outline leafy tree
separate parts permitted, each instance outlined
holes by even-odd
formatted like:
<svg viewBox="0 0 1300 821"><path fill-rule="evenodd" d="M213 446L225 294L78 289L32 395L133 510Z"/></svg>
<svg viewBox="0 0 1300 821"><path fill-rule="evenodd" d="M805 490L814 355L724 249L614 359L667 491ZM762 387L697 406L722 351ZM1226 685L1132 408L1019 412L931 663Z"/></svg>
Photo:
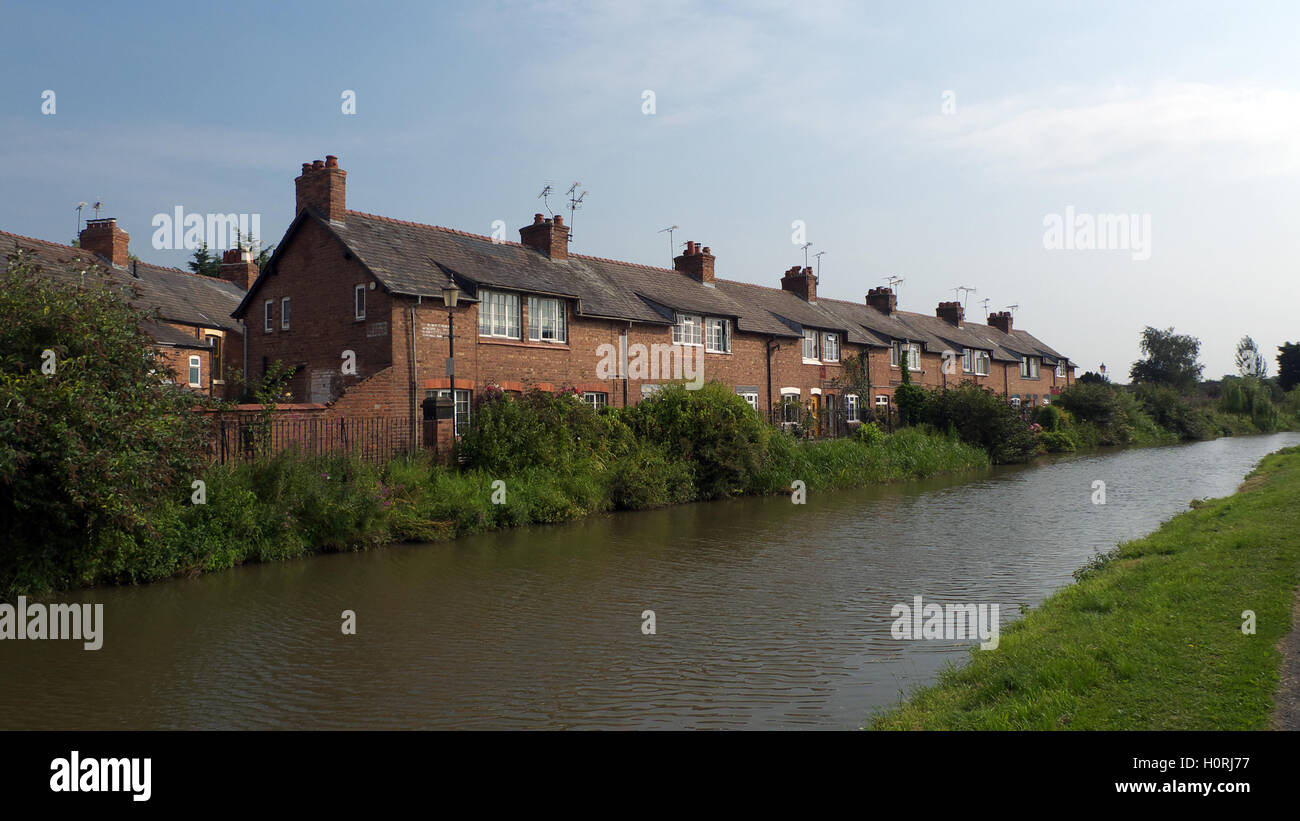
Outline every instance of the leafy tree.
<svg viewBox="0 0 1300 821"><path fill-rule="evenodd" d="M1234 361L1240 377L1255 376L1262 378L1267 378L1267 364L1262 353L1254 341L1250 336L1244 336L1237 344Z"/></svg>
<svg viewBox="0 0 1300 821"><path fill-rule="evenodd" d="M221 258L209 254L208 247L205 242L194 252L192 260L187 264L191 271L198 274L215 277L220 276Z"/></svg>
<svg viewBox="0 0 1300 821"><path fill-rule="evenodd" d="M1087 371L1076 379L1077 384L1111 384L1110 379L1103 374L1091 371Z"/></svg>
<svg viewBox="0 0 1300 821"><path fill-rule="evenodd" d="M140 325L148 318L90 268L85 273L85 288L44 277L21 251L14 251L0 276L0 408L0 517L6 531L0 547L0 600L15 590L43 590L74 585L96 575L102 535L128 532L148 536L150 511L163 500L190 499L191 483L200 470L206 448L201 419L192 410L203 398L165 382L160 374L170 373Z"/></svg>
<svg viewBox="0 0 1300 821"><path fill-rule="evenodd" d="M1130 371L1130 378L1135 383L1149 383L1169 386L1184 392L1189 391L1200 379L1204 367L1198 363L1200 340L1187 335L1175 334L1173 327L1161 330L1148 326L1142 332L1141 349L1145 358L1133 364Z"/></svg>
<svg viewBox="0 0 1300 821"><path fill-rule="evenodd" d="M1279 353L1277 357L1278 369L1277 382L1284 391L1289 391L1300 383L1300 343L1288 343L1278 347Z"/></svg>

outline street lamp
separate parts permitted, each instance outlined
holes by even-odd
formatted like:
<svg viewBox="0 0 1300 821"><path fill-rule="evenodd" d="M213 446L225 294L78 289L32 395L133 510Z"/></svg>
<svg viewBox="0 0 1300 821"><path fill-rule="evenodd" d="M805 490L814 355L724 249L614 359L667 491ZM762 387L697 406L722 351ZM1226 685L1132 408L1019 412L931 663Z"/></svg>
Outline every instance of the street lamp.
<svg viewBox="0 0 1300 821"><path fill-rule="evenodd" d="M445 306L448 310L448 329L449 353L446 363L446 373L450 380L450 394L453 412L453 439L456 434L456 402L454 364L454 315L453 311L459 300L460 290L449 272L447 281L441 290Z"/></svg>

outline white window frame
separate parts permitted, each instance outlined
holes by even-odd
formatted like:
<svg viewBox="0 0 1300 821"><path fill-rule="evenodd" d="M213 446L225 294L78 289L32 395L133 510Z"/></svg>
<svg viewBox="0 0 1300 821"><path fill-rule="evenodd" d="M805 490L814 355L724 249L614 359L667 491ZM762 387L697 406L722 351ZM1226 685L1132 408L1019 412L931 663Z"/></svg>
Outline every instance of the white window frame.
<svg viewBox="0 0 1300 821"><path fill-rule="evenodd" d="M366 284L354 285L354 319L360 321L366 318Z"/></svg>
<svg viewBox="0 0 1300 821"><path fill-rule="evenodd" d="M740 396L752 407L756 414L760 412L758 401L759 397L757 392L748 391L740 393Z"/></svg>
<svg viewBox="0 0 1300 821"><path fill-rule="evenodd" d="M1041 368L1041 364L1038 357L1032 356L1022 356L1021 365L1021 377L1035 379L1040 378Z"/></svg>
<svg viewBox="0 0 1300 821"><path fill-rule="evenodd" d="M962 356L962 369L963 373L974 373L974 350L969 348L964 348Z"/></svg>
<svg viewBox="0 0 1300 821"><path fill-rule="evenodd" d="M882 407L888 407L890 403L889 396L884 394L877 394L875 398L875 405L877 408Z"/></svg>
<svg viewBox="0 0 1300 821"><path fill-rule="evenodd" d="M264 331L267 333L272 333L274 329L274 300L266 300L264 303Z"/></svg>
<svg viewBox="0 0 1300 821"><path fill-rule="evenodd" d="M529 328L529 340L557 344L567 344L567 308L564 300L558 298L530 296L528 300L529 312L528 322Z"/></svg>
<svg viewBox="0 0 1300 821"><path fill-rule="evenodd" d="M859 395L850 393L845 395L845 403L847 419L848 422L856 422L860 421L859 410Z"/></svg>
<svg viewBox="0 0 1300 821"><path fill-rule="evenodd" d="M986 351L976 349L974 352L974 371L977 375L988 376L991 369L991 355Z"/></svg>
<svg viewBox="0 0 1300 821"><path fill-rule="evenodd" d="M714 317L707 317L704 321L704 343L706 352L717 353L731 353L731 323L729 319Z"/></svg>
<svg viewBox="0 0 1300 821"><path fill-rule="evenodd" d="M1065 378L1066 374L1066 365L1064 360L1058 360L1055 371L1056 378Z"/></svg>
<svg viewBox="0 0 1300 821"><path fill-rule="evenodd" d="M479 294L479 335L484 337L520 340L520 299L518 293L480 289Z"/></svg>
<svg viewBox="0 0 1300 821"><path fill-rule="evenodd" d="M801 419L803 408L801 394L783 391L781 397L781 420L783 424L798 424ZM795 418L792 420L787 420L788 411L793 407L793 414Z"/></svg>
<svg viewBox="0 0 1300 821"><path fill-rule="evenodd" d="M839 334L834 332L823 332L821 336L821 360L828 362L836 362L840 361L840 343Z"/></svg>
<svg viewBox="0 0 1300 821"><path fill-rule="evenodd" d="M599 411L600 408L608 406L608 393L604 392L598 392L588 391L583 393L582 398L585 403L591 405L593 409Z"/></svg>
<svg viewBox="0 0 1300 821"><path fill-rule="evenodd" d="M189 387L202 387L202 372L201 374L202 362L201 357L197 355L190 355L188 365L190 371L187 375Z"/></svg>
<svg viewBox="0 0 1300 821"><path fill-rule="evenodd" d="M280 324L281 330L290 330L290 297L284 297L281 299L280 314Z"/></svg>
<svg viewBox="0 0 1300 821"><path fill-rule="evenodd" d="M703 315L695 314L677 313L672 333L673 344L703 346Z"/></svg>
<svg viewBox="0 0 1300 821"><path fill-rule="evenodd" d="M1010 398L1010 404L1014 407L1019 408L1021 405L1021 399L1018 395Z"/></svg>
<svg viewBox="0 0 1300 821"><path fill-rule="evenodd" d="M803 328L803 338L802 357L805 362L816 362L820 361L818 356L819 342L819 338L820 334L817 330L809 328Z"/></svg>

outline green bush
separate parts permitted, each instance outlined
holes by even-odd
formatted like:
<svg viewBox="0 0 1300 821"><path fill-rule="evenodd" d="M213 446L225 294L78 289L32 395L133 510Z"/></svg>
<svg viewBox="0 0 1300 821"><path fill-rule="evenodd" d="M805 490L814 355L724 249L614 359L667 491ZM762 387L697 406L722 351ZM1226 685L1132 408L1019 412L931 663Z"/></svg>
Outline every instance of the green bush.
<svg viewBox="0 0 1300 821"><path fill-rule="evenodd" d="M1064 431L1044 431L1041 435L1040 440L1047 452L1072 452L1078 449L1078 443L1071 433Z"/></svg>
<svg viewBox="0 0 1300 821"><path fill-rule="evenodd" d="M1053 404L1038 406L1035 416L1035 420L1045 431L1052 432L1058 431L1062 423L1062 411Z"/></svg>
<svg viewBox="0 0 1300 821"><path fill-rule="evenodd" d="M878 426L874 421L861 423L855 432L855 437L860 443L868 445L877 445L884 441L886 435Z"/></svg>
<svg viewBox="0 0 1300 821"><path fill-rule="evenodd" d="M968 383L964 383L957 387L932 392L926 405L926 421L938 430L954 430L963 442L985 449L996 463L1012 463L1028 461L1037 451L1037 443L1019 413L1002 398L990 390Z"/></svg>
<svg viewBox="0 0 1300 821"><path fill-rule="evenodd" d="M638 439L663 448L665 453L691 463L695 487L700 498L713 499L743 491L760 467L763 446L771 432L744 399L720 383L709 383L694 391L679 385L666 386L653 396L623 411L623 418Z"/></svg>

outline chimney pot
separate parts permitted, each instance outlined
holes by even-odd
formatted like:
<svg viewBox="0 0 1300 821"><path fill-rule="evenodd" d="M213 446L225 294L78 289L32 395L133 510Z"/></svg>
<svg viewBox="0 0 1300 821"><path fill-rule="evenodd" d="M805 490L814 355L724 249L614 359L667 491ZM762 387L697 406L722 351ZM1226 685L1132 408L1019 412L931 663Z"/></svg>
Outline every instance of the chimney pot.
<svg viewBox="0 0 1300 821"><path fill-rule="evenodd" d="M95 220L88 220L80 235L80 243L82 248L108 260L116 268L126 268L129 258L129 234L117 227L115 217Z"/></svg>
<svg viewBox="0 0 1300 821"><path fill-rule="evenodd" d="M535 213L532 224L519 229L521 244L545 254L552 260L567 260L568 246L568 230L564 225L562 217L557 215L553 219L544 217L542 213Z"/></svg>
<svg viewBox="0 0 1300 821"><path fill-rule="evenodd" d="M674 269L685 274L702 283L712 283L715 277L715 258L702 245L695 241L687 241L685 251L674 259Z"/></svg>
<svg viewBox="0 0 1300 821"><path fill-rule="evenodd" d="M302 165L302 173L306 174L311 171L313 165L309 162L303 162Z"/></svg>
<svg viewBox="0 0 1300 821"><path fill-rule="evenodd" d="M554 218L554 224L558 227L562 227L564 225L562 215L556 215Z"/></svg>
<svg viewBox="0 0 1300 821"><path fill-rule="evenodd" d="M544 220L544 216L540 213L536 213L534 216L534 224L537 225L543 224Z"/></svg>
<svg viewBox="0 0 1300 821"><path fill-rule="evenodd" d="M341 223L345 221L346 205L346 172L338 167L337 156L329 155L329 164L321 160L302 164L302 174L295 180L297 213L309 206L318 210L332 222Z"/></svg>
<svg viewBox="0 0 1300 821"><path fill-rule="evenodd" d="M706 255L711 255L711 250L708 246L704 247L702 253Z"/></svg>
<svg viewBox="0 0 1300 821"><path fill-rule="evenodd" d="M333 155L327 155L325 161L325 167L330 168L338 168L337 156Z"/></svg>
<svg viewBox="0 0 1300 821"><path fill-rule="evenodd" d="M325 167L324 162L318 159L313 161L312 166L313 169L321 169Z"/></svg>
<svg viewBox="0 0 1300 821"><path fill-rule="evenodd" d="M795 265L790 268L781 279L782 290L789 291L804 300L811 302L816 301L816 291L817 279L810 268L805 268Z"/></svg>

